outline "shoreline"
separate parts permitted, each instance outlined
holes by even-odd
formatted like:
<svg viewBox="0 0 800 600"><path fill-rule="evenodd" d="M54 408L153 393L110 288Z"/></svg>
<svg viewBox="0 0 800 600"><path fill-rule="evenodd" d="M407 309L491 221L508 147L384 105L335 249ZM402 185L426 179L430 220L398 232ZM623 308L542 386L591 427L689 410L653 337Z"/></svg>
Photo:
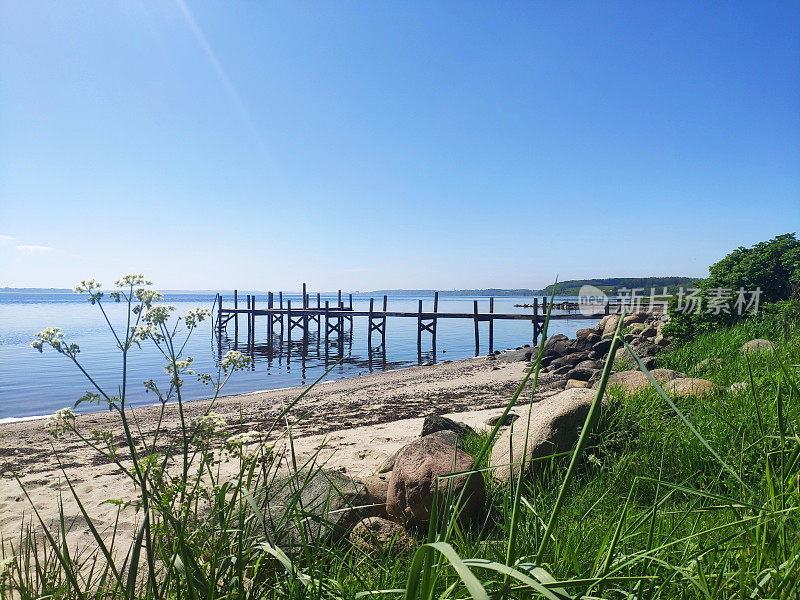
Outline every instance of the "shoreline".
<svg viewBox="0 0 800 600"><path fill-rule="evenodd" d="M419 435L422 419L429 414L449 414L474 424L481 423L508 403L528 370L525 362L488 360L486 356L458 361L406 368L323 382L308 391L309 386L223 396L213 403L213 412L223 415L228 423L223 429L225 436L245 432L265 433L288 403L305 391L305 395L286 416L299 451L310 454L323 445L337 469L359 478L381 463L389 453ZM93 519L110 528L117 518L117 508L105 501L135 498L130 482L117 469L69 432L56 441L45 432L41 418L0 424L0 536L8 542L17 538L22 524L34 517L32 508L13 476L17 475L48 525L58 521L58 495L63 493L65 513L73 525L67 537L74 543L91 543L91 537L63 478L66 473ZM76 427L87 435L94 429L111 431L118 441L121 434L118 413L105 411L77 415ZM147 440L157 427L161 405L133 408L125 412ZM159 447L179 437L181 430L177 403L165 406ZM564 388L564 377L541 374L536 402ZM186 421L204 413L211 405L211 400L196 400L183 404ZM117 533L128 537L136 528L136 516L132 510L121 513ZM518 407L525 407L531 398L523 394Z"/></svg>

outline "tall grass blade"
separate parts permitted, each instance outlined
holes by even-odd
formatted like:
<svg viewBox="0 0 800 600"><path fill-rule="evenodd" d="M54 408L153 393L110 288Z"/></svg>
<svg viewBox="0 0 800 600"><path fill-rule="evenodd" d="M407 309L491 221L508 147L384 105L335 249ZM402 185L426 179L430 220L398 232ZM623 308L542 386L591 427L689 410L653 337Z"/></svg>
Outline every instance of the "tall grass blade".
<svg viewBox="0 0 800 600"><path fill-rule="evenodd" d="M717 453L674 403L664 391L655 379L652 374L644 365L641 360L630 345L622 339L622 341L625 347L633 357L639 368L647 377L657 391L682 421L722 467L743 487L750 491L752 491L748 485L742 480L736 471L725 462Z"/></svg>
<svg viewBox="0 0 800 600"><path fill-rule="evenodd" d="M406 600L415 600L421 592L423 597L428 597L433 590L429 589L420 589L420 583L425 556L437 552L449 561L474 600L489 600L489 596L482 584L456 552L451 545L445 542L434 542L425 544L416 551L409 569L409 574L406 595Z"/></svg>
<svg viewBox="0 0 800 600"><path fill-rule="evenodd" d="M597 392L589 410L576 446L573 452L569 466L549 519L548 524L536 555L535 562L539 565L543 556L562 507L566 499L566 492L573 478L588 442L593 429L599 415L603 399L613 365L614 354L622 339L620 335L622 330L624 312L619 318L617 326L602 373Z"/></svg>

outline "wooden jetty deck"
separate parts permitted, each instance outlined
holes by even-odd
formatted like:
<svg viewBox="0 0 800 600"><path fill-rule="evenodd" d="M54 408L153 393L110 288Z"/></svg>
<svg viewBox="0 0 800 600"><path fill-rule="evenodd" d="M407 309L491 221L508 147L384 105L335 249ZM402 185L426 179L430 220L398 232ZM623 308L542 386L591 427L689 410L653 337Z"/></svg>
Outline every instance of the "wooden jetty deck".
<svg viewBox="0 0 800 600"><path fill-rule="evenodd" d="M275 335L286 337L291 345L293 331L299 330L299 336L307 339L312 323L320 339L324 335L326 346L332 337L337 340L338 350L342 352L346 326L352 331L354 317L363 317L367 319L368 348L372 348L373 335L381 336L379 347L385 349L387 318L411 318L417 320L417 350L421 357L423 337L430 333L432 352L436 355L437 324L440 319L458 319L471 320L474 324L475 354L480 355L480 323L488 322L488 353L494 352L494 322L498 320L518 320L532 322L534 344L542 332L548 309L548 298L532 298L532 312L494 313L494 297L488 298L489 312L480 312L478 300L473 300L473 312L439 312L439 292L434 294L431 310L419 299L417 311L401 311L389 309L387 296L383 296L381 306L376 308L375 298L370 298L368 310L354 310L352 294L348 294L346 303L340 289L334 304L329 299L323 303L319 292L312 298L304 283L300 303L293 306L291 300L284 301L283 292L269 292L257 302L255 295L245 295L244 306L240 306L238 291L234 290L232 306L225 304L222 294L217 294L214 303L216 309L215 328L219 338L232 320L234 327L234 339L238 339L239 317L243 318L246 324L248 344L254 343L257 317L266 317L267 342L271 345ZM587 315L579 311L578 302L558 302L553 304L550 316L552 320L596 319L616 308L608 303L597 305L597 314Z"/></svg>

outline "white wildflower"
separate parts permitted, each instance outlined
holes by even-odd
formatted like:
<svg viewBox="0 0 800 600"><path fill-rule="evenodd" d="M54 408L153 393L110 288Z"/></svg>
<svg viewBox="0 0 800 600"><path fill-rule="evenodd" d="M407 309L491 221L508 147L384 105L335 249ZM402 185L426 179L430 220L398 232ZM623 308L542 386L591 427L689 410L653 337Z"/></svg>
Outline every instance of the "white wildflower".
<svg viewBox="0 0 800 600"><path fill-rule="evenodd" d="M34 335L38 340L31 341L31 347L42 353L45 343L60 353L64 354L74 359L80 351L78 344L72 343L67 343L64 339L64 333L59 327L49 327Z"/></svg>
<svg viewBox="0 0 800 600"><path fill-rule="evenodd" d="M249 431L232 435L226 438L226 443L232 446L245 446L250 444L260 442L260 437L259 432Z"/></svg>
<svg viewBox="0 0 800 600"><path fill-rule="evenodd" d="M90 293L94 290L102 287L102 284L93 279L81 281L74 289L76 293Z"/></svg>
<svg viewBox="0 0 800 600"><path fill-rule="evenodd" d="M175 310L175 306L163 305L158 305L150 308L145 313L142 318L147 323L157 325L165 323L169 317L169 313Z"/></svg>
<svg viewBox="0 0 800 600"><path fill-rule="evenodd" d="M223 415L213 412L209 412L208 414L198 416L192 419L190 424L193 431L200 437L209 437L213 435L215 431L226 426L227 423Z"/></svg>
<svg viewBox="0 0 800 600"><path fill-rule="evenodd" d="M10 577L11 569L16 563L15 557L11 556L0 560L0 582L4 581Z"/></svg>
<svg viewBox="0 0 800 600"><path fill-rule="evenodd" d="M188 328L191 329L195 327L197 323L199 323L203 321L211 315L210 310L203 308L195 308L188 311L185 317L185 322Z"/></svg>
<svg viewBox="0 0 800 600"><path fill-rule="evenodd" d="M226 372L231 371L235 371L243 368L253 360L248 356L239 351L232 351L227 351L220 364L222 370Z"/></svg>
<svg viewBox="0 0 800 600"><path fill-rule="evenodd" d="M67 407L57 411L46 420L44 428L46 432L55 438L57 438L66 431L74 429L76 416L72 409Z"/></svg>
<svg viewBox="0 0 800 600"><path fill-rule="evenodd" d="M138 343L150 338L157 342L161 341L163 339L163 335L158 330L156 326L152 324L146 324L144 325L140 325L134 328L131 328L131 339L133 343Z"/></svg>
<svg viewBox="0 0 800 600"><path fill-rule="evenodd" d="M165 365L164 369L165 373L170 374L174 374L177 370L177 373L187 372L189 374L193 375L195 372L188 368L190 367L193 361L193 357L188 357L184 360L179 360L174 362L174 364L171 362Z"/></svg>
<svg viewBox="0 0 800 600"><path fill-rule="evenodd" d="M152 285L151 281L146 280L142 274L126 274L116 281L115 282L115 287L128 287L136 285Z"/></svg>
<svg viewBox="0 0 800 600"><path fill-rule="evenodd" d="M138 288L134 293L135 297L148 309L152 306L154 302L158 302L163 300L163 296L160 292L143 288Z"/></svg>

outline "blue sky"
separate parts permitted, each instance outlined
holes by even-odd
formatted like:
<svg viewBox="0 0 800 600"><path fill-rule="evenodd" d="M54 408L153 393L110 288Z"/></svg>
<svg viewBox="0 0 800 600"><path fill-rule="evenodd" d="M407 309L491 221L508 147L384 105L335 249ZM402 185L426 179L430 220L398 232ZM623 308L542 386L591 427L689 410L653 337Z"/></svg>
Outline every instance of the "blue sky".
<svg viewBox="0 0 800 600"><path fill-rule="evenodd" d="M706 274L707 266L733 249L800 228L800 3L611 2L434 2L45 2L0 0L0 286L68 286L87 276L109 282L122 272L144 272L164 288L296 289L305 280L314 289L541 287L555 278Z"/></svg>

